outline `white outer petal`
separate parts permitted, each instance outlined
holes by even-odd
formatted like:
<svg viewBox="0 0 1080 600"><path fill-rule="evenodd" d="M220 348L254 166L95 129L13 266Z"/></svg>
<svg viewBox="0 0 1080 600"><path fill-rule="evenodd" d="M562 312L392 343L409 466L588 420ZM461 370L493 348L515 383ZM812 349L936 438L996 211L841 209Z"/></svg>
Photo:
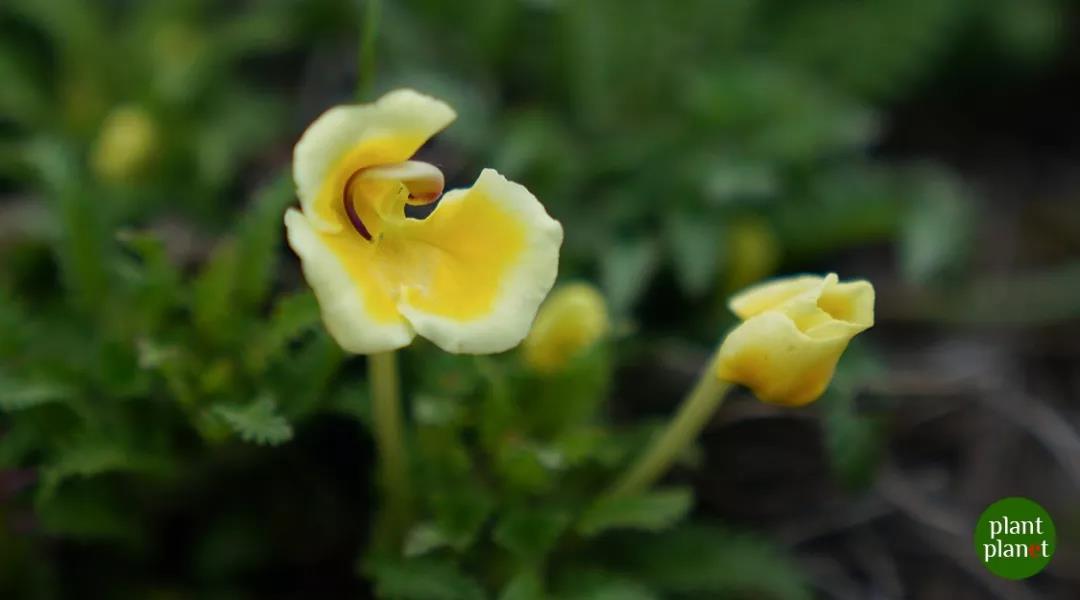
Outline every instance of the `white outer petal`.
<svg viewBox="0 0 1080 600"><path fill-rule="evenodd" d="M399 311L406 317L418 334L428 339L447 352L477 354L497 353L516 347L528 333L539 307L554 283L558 269L559 251L563 237L562 225L548 215L540 201L522 185L510 181L493 169L484 169L472 189L483 192L526 223L526 241L521 260L505 277L492 311L480 318L463 321L430 314L402 302L398 304ZM440 207L463 199L469 190L455 190L445 194L440 202Z"/></svg>
<svg viewBox="0 0 1080 600"><path fill-rule="evenodd" d="M451 123L456 117L454 110L444 102L410 89L391 91L372 104L337 106L329 109L316 119L303 134L294 149L293 174L302 208L319 230L337 231L341 224L325 223L317 214L313 206L322 185L339 161L362 141L386 136L401 135L416 136L417 142L406 155L396 158L393 162L403 161L411 157L425 141Z"/></svg>
<svg viewBox="0 0 1080 600"><path fill-rule="evenodd" d="M301 259L303 272L318 300L323 321L329 333L345 351L360 354L367 354L392 350L407 346L416 334L405 320L395 323L379 323L370 318L357 284L350 276L333 251L321 241L318 234L304 214L291 207L286 213L285 220L289 244Z"/></svg>

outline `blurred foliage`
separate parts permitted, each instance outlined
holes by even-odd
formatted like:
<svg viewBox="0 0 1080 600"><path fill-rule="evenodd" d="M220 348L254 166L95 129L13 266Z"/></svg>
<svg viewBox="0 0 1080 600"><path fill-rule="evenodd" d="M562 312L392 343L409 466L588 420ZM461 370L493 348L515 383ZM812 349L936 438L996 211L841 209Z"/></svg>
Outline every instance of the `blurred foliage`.
<svg viewBox="0 0 1080 600"><path fill-rule="evenodd" d="M175 495L211 491L226 467L259 463L245 444L287 443L317 415L336 414L368 423L365 389L320 327L317 304L283 260L282 211L295 200L287 164L293 139L313 115L350 95L361 7L345 0L216 3L209 0L6 0L0 8L0 258L0 597L45 598L71 593L49 548L72 540L132 557L151 547ZM647 336L670 334L671 322L638 308L649 294L662 294L682 333L709 344L720 337L726 293L782 269L799 269L852 247L895 240L902 273L911 283L944 286L966 267L977 216L968 191L946 170L933 164L886 164L872 157L883 126L881 109L916 93L942 69L973 54L987 72L1028 69L1054 54L1065 4L1057 0L690 0L674 4L647 0L401 0L382 7L376 88L407 85L444 98L459 110L460 120L429 149L454 182L488 164L529 185L567 229L561 275L599 281L618 321L637 320ZM516 353L486 358L453 357L421 344L406 353L413 468L423 505L401 556L364 556L360 566L381 594L399 598L507 598L807 597L797 568L774 543L712 524L686 521L694 503L691 489L670 488L612 502L594 499L652 431L645 423L611 424L605 404L614 368L633 345L600 344L554 375L531 374ZM266 522L284 519L318 496L318 485L302 491L272 488L296 504L284 512L268 500L198 525L205 541L169 569L191 569L151 595L162 598L204 591L227 597L269 553L260 535ZM821 405L828 448L838 476L855 487L873 478L881 420L856 413L853 399L874 371L873 349L862 350ZM103 583L112 597L144 597L158 583L119 577ZM366 507L336 508L324 518L367 521ZM15 526L30 515L29 534Z"/></svg>

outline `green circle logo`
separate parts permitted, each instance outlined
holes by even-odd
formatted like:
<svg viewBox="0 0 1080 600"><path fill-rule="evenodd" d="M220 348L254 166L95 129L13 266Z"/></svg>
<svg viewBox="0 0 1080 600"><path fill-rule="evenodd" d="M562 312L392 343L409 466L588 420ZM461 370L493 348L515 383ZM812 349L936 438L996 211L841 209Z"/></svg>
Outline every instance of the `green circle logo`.
<svg viewBox="0 0 1080 600"><path fill-rule="evenodd" d="M1025 579L1042 571L1050 561L1055 550L1056 540L1055 527L1051 518L1044 508L1030 499L1019 497L1011 497L996 501L984 511L978 521L974 534L974 546L979 558L987 569L1001 577L1014 580Z"/></svg>

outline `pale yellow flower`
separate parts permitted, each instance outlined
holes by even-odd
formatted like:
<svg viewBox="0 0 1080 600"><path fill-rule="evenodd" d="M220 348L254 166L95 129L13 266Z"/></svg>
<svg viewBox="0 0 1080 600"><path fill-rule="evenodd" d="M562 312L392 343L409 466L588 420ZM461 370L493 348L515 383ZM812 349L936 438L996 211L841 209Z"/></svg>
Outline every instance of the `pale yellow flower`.
<svg viewBox="0 0 1080 600"><path fill-rule="evenodd" d="M472 188L443 193L443 175L435 166L409 159L430 137L451 123L456 115L446 103L410 90L397 90L371 104L334 107L322 115L306 131L295 148L293 168L302 209L290 209L285 217L290 245L300 257L305 276L317 296L327 330L345 350L357 353L375 353L403 347L419 334L449 352L486 353L504 351L520 343L555 278L563 230L528 190L485 168ZM426 204L438 200L438 205L425 220L405 217L405 204Z"/></svg>
<svg viewBox="0 0 1080 600"><path fill-rule="evenodd" d="M744 321L725 338L719 352L716 368L720 379L747 386L762 401L789 406L804 405L818 398L828 386L840 356L854 336L872 326L874 321L874 288L868 281L839 282L835 273L825 277L805 276L782 279L752 287L732 298L729 308Z"/></svg>
<svg viewBox="0 0 1080 600"><path fill-rule="evenodd" d="M532 369L541 373L551 373L561 370L573 358L606 336L610 329L607 308L603 297L595 287L585 283L575 283L561 286L554 291L541 307L534 323L522 346L525 363Z"/></svg>
<svg viewBox="0 0 1080 600"><path fill-rule="evenodd" d="M152 160L157 148L158 140L157 129L151 116L144 109L134 106L122 106L113 110L104 121L92 154L92 166L99 177L109 181L124 181L135 177Z"/></svg>

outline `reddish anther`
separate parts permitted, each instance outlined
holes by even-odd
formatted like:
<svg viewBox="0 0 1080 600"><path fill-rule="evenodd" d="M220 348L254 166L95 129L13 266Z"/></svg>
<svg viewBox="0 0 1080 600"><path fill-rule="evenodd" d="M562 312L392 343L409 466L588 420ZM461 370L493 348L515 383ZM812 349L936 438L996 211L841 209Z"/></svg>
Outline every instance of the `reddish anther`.
<svg viewBox="0 0 1080 600"><path fill-rule="evenodd" d="M359 216L349 193L352 184L355 179L362 171L356 171L349 177L344 186L342 194L343 206L346 214L353 228L367 241L371 241L372 237L370 233Z"/></svg>

